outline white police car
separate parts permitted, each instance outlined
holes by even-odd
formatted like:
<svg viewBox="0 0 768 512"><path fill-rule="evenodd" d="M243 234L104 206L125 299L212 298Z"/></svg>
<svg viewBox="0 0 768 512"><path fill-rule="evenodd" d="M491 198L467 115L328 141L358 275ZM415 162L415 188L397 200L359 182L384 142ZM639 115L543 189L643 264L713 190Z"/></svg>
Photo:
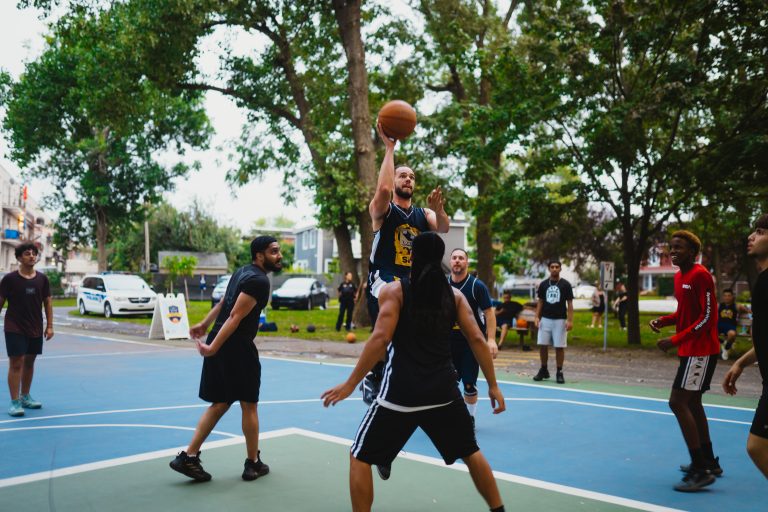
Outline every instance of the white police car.
<svg viewBox="0 0 768 512"><path fill-rule="evenodd" d="M107 318L117 315L130 314L153 314L156 302L157 295L142 278L136 275L124 274L112 274L85 275L79 288L77 298L77 304L80 314L96 313L103 314Z"/></svg>

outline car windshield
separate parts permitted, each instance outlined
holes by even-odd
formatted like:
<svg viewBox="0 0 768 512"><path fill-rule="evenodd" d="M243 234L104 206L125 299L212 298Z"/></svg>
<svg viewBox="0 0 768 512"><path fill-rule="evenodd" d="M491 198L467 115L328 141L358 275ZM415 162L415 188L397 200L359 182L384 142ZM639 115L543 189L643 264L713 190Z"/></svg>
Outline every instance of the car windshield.
<svg viewBox="0 0 768 512"><path fill-rule="evenodd" d="M282 289L287 290L307 290L312 284L315 280L308 278L292 278L285 281L281 287Z"/></svg>
<svg viewBox="0 0 768 512"><path fill-rule="evenodd" d="M221 286L226 285L231 278L231 275L223 275L225 276L220 276L217 281L215 286Z"/></svg>
<svg viewBox="0 0 768 512"><path fill-rule="evenodd" d="M149 290L149 287L144 280L137 276L129 275L122 276L112 276L104 279L109 289L116 290Z"/></svg>

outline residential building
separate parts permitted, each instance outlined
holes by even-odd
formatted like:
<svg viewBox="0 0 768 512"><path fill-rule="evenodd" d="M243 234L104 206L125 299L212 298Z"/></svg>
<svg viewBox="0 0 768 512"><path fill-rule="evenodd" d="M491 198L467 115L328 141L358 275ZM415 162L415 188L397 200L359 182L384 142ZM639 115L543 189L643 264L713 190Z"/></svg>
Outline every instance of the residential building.
<svg viewBox="0 0 768 512"><path fill-rule="evenodd" d="M203 252L179 251L159 251L158 254L160 272L166 272L165 259L169 257L193 257L198 261L194 271L194 275L218 276L228 273L228 261L224 252L207 253Z"/></svg>
<svg viewBox="0 0 768 512"><path fill-rule="evenodd" d="M38 265L47 267L54 265L54 253L52 245L53 229L51 220L42 210L36 201L30 196L30 192L21 181L12 176L5 168L0 165L0 271L6 272L17 269L18 265L14 252L16 247L24 240L30 240L38 245L40 252L40 261Z"/></svg>

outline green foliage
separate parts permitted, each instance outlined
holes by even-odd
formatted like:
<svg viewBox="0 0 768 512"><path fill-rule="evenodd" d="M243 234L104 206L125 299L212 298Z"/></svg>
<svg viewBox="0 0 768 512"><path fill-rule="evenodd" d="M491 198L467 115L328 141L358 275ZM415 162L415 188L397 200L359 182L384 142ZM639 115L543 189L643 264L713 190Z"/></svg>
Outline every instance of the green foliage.
<svg viewBox="0 0 768 512"><path fill-rule="evenodd" d="M49 281L52 296L63 295L64 293L62 286L63 273L55 270L54 271L50 271L45 274Z"/></svg>
<svg viewBox="0 0 768 512"><path fill-rule="evenodd" d="M167 271L166 286L170 293L173 294L173 284L179 277L183 277L185 282L185 289L187 285L186 279L192 277L197 264L197 258L193 256L173 256L164 258L160 266Z"/></svg>
<svg viewBox="0 0 768 512"><path fill-rule="evenodd" d="M222 226L198 201L194 201L187 211L179 211L169 204L163 203L150 209L148 218L150 245L150 260L158 263L158 252L168 250L198 252L225 252L231 270L239 266L242 242L239 231L233 227ZM144 263L144 222L136 222L121 228L110 247L110 265L112 269L138 271ZM250 262L249 250L246 262Z"/></svg>
<svg viewBox="0 0 768 512"><path fill-rule="evenodd" d="M188 172L184 164L166 165L156 159L157 152L172 148L181 156L189 145L205 147L209 129L199 93L168 94L147 78L151 70L141 51L138 34L129 28L136 19L136 13L130 5L116 4L107 10L74 7L53 25L42 55L28 64L19 81L11 85L6 96L6 116L4 122L11 147L11 158L33 176L52 180L54 191L47 203L63 212L60 224L72 239L98 242L100 267L106 263L106 244L110 237L109 229L143 218L145 205L156 201L164 191L172 187L171 180Z"/></svg>

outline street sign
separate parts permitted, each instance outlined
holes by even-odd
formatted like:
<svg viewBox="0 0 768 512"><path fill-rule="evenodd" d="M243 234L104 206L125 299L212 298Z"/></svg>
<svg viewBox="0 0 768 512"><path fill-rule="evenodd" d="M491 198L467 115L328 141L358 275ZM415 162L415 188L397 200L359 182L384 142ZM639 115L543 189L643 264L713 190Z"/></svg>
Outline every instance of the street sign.
<svg viewBox="0 0 768 512"><path fill-rule="evenodd" d="M603 289L607 291L612 291L614 288L614 262L600 262L600 279Z"/></svg>

